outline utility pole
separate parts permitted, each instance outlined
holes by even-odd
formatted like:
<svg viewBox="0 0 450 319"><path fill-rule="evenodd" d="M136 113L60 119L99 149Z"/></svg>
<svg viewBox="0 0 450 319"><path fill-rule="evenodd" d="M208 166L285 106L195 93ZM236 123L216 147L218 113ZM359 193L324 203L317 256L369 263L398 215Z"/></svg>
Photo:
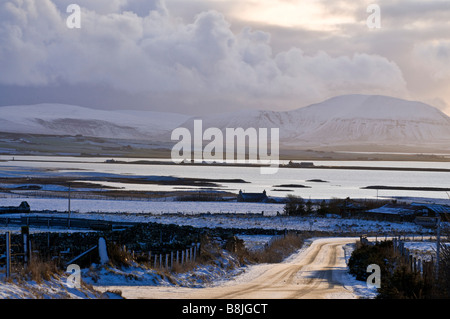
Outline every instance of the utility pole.
<svg viewBox="0 0 450 319"><path fill-rule="evenodd" d="M68 192L68 227L70 230L70 221L71 207L70 208L71 201L70 203L71 199L71 187L69 183Z"/></svg>
<svg viewBox="0 0 450 319"><path fill-rule="evenodd" d="M6 277L9 278L11 274L11 238L10 233L8 230L6 233Z"/></svg>
<svg viewBox="0 0 450 319"><path fill-rule="evenodd" d="M438 216L437 223L437 229L436 248L436 279L438 279L439 273L440 254L440 220L441 222L440 216Z"/></svg>

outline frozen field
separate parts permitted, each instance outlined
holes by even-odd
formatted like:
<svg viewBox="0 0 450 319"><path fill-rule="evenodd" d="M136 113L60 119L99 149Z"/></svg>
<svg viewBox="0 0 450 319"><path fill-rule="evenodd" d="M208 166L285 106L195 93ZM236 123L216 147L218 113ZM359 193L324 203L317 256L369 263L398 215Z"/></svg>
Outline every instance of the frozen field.
<svg viewBox="0 0 450 319"><path fill-rule="evenodd" d="M381 236L397 234L434 234L433 230L427 229L413 223L367 220L352 218L340 218L336 216L322 217L311 217L277 216L277 212L283 212L283 204L237 203L227 202L161 202L105 200L71 200L71 217L130 222L153 222L201 227L246 228L276 229L281 230L286 229L312 231L326 231L338 234L352 232L358 233L375 232ZM47 215L58 217L68 217L67 211L68 201L64 199L45 199L25 198L21 199L0 199L0 206L18 206L22 200L27 200L34 211L49 210L49 213L39 213L40 216ZM26 216L36 214L32 213Z"/></svg>

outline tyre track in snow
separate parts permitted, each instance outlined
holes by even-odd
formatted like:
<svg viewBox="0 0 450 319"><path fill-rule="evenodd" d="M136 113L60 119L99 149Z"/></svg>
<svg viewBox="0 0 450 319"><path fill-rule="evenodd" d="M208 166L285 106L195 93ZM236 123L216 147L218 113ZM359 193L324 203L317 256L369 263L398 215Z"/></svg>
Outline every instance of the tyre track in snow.
<svg viewBox="0 0 450 319"><path fill-rule="evenodd" d="M291 285L295 277L304 266L313 262L317 257L320 251L320 247L325 244L321 244L319 249L315 249L309 254L306 257L302 264L298 265L298 264L283 263L277 264L279 266L270 269L254 280L259 282L237 291L223 294L218 298L245 298L255 292L259 292L263 290L273 291L281 289L283 288L278 286ZM287 269L279 269L284 267ZM311 247L307 248L311 250Z"/></svg>
<svg viewBox="0 0 450 319"><path fill-rule="evenodd" d="M353 298L357 298L346 285L338 280L340 275L346 272L346 266L343 255L343 246L348 243L356 242L357 238L321 238L313 241L310 246L281 263L269 264L262 265L263 268L254 268L255 274L250 274L254 271L250 268L248 273L249 277L242 277L238 276L233 280L223 285L205 288L159 287L146 287L142 286L136 287L117 286L103 287L105 289L120 289L124 298L185 299L292 299Z"/></svg>

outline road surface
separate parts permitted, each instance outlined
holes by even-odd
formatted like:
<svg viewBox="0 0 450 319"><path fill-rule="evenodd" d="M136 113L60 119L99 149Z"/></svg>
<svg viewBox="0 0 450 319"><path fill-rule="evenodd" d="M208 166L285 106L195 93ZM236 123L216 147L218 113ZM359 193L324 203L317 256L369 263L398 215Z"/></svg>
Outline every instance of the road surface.
<svg viewBox="0 0 450 319"><path fill-rule="evenodd" d="M314 240L309 247L301 250L281 263L250 266L250 270L232 280L218 286L203 288L166 287L156 286L114 286L102 287L102 290L111 289L118 289L122 291L122 296L128 299L146 298L157 299L231 299L235 298L244 299L334 299L353 299L357 297L350 285L346 285L345 279L348 276L343 247L347 243L356 242L358 238L325 238Z"/></svg>

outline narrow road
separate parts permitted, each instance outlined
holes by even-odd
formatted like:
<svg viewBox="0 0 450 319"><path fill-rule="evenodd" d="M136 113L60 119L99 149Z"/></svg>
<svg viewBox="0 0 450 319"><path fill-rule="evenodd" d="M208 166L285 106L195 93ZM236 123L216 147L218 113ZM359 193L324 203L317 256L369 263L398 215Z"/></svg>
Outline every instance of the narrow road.
<svg viewBox="0 0 450 319"><path fill-rule="evenodd" d="M290 257L285 262L274 264L267 264L252 266L249 271L222 285L209 288L195 288L135 286L117 286L101 287L105 289L118 289L122 291L122 296L128 299L144 298L165 299L182 299L186 298L193 299L231 299L235 298L244 299L333 299L338 298L350 299L357 298L350 287L345 286L344 276L347 272L343 247L347 243L356 242L357 238L324 238L314 240L309 247Z"/></svg>

